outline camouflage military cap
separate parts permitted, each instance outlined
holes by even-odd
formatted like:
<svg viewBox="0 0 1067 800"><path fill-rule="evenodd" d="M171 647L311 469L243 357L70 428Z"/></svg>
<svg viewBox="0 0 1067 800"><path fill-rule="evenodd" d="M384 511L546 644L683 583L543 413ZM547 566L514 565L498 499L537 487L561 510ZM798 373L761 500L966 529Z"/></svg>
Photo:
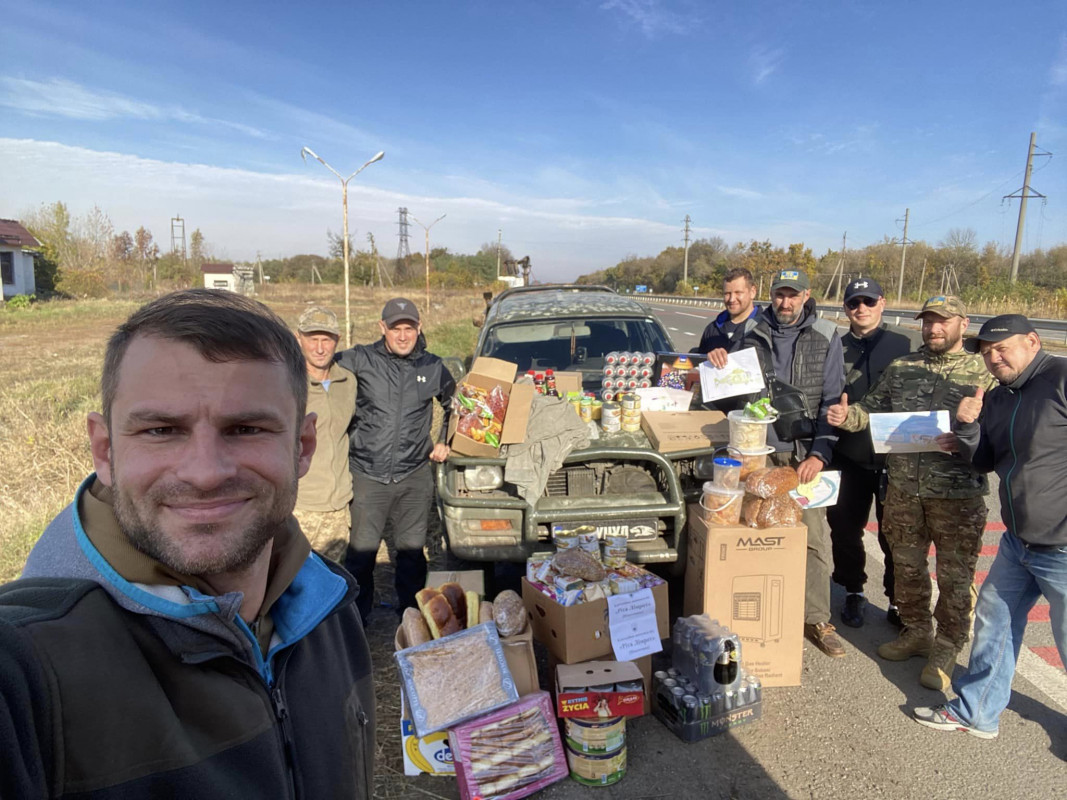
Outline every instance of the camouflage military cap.
<svg viewBox="0 0 1067 800"><path fill-rule="evenodd" d="M958 296L949 296L939 295L927 299L919 313L915 315L915 319L921 319L924 314L928 312L933 313L946 319L948 319L954 316L967 317L967 313L964 305Z"/></svg>
<svg viewBox="0 0 1067 800"><path fill-rule="evenodd" d="M321 332L339 336L340 330L338 321L334 312L319 306L311 306L300 315L296 329L301 333Z"/></svg>

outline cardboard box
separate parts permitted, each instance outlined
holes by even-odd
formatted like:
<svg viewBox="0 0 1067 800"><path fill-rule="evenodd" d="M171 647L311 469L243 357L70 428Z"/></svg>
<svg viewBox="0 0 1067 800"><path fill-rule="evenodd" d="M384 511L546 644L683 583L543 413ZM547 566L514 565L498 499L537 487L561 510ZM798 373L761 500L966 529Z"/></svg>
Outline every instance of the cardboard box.
<svg viewBox="0 0 1067 800"><path fill-rule="evenodd" d="M718 411L650 411L642 413L642 428L653 447L662 453L691 450L726 444L729 440L729 427L726 415Z"/></svg>
<svg viewBox="0 0 1067 800"><path fill-rule="evenodd" d="M564 607L554 599L542 594L523 577L522 582L522 595L528 618L535 637L563 664L572 664L613 656L610 640L607 600L602 599ZM663 639L669 637L668 602L667 583L662 583L652 588L659 638Z"/></svg>
<svg viewBox="0 0 1067 800"><path fill-rule="evenodd" d="M648 692L648 687L641 672L633 662L593 661L575 665L560 664L556 668L556 711L559 718L574 717L584 718L593 717L640 716L644 714L645 698ZM592 691L593 687L613 684L626 681L639 683L640 689L629 691Z"/></svg>
<svg viewBox="0 0 1067 800"><path fill-rule="evenodd" d="M411 776L422 774L441 775L454 775L453 755L448 742L448 731L440 731L418 738L411 716L409 707L401 686L401 743L404 761L404 774ZM529 626L524 632L511 637L501 637L500 641L508 668L515 683L520 698L540 690L533 644L533 634ZM394 638L395 650L401 650L408 646L402 627L398 628ZM473 571L458 574L468 576L482 573Z"/></svg>
<svg viewBox="0 0 1067 800"><path fill-rule="evenodd" d="M651 702L652 691L648 690L653 684L652 655L648 655L626 663L634 664L641 674L644 686L647 690L644 695L643 710L644 715L650 714L652 709ZM561 663L556 656L549 652L547 660L549 673L554 675ZM557 688L553 686L553 692Z"/></svg>
<svg viewBox="0 0 1067 800"><path fill-rule="evenodd" d="M473 591L477 593L480 599L484 598L484 572L480 570L468 570L464 571L434 571L428 572L425 585L427 587L438 588L443 584L452 582L459 583L465 591Z"/></svg>
<svg viewBox="0 0 1067 800"><path fill-rule="evenodd" d="M706 526L695 505L690 505L688 516L688 545L684 592L684 616L706 613L738 635L742 642L741 664L746 671L757 676L765 687L801 685L807 546L807 527L754 529L743 526Z"/></svg>
<svg viewBox="0 0 1067 800"><path fill-rule="evenodd" d="M517 443L524 441L534 389L531 384L514 384L517 368L517 364L493 358L481 357L473 362L471 370L461 381L489 391L499 385L510 396L500 438L501 444ZM499 454L499 448L477 441L457 432L459 416L453 413L450 419L447 439L452 449L461 454L493 458Z"/></svg>

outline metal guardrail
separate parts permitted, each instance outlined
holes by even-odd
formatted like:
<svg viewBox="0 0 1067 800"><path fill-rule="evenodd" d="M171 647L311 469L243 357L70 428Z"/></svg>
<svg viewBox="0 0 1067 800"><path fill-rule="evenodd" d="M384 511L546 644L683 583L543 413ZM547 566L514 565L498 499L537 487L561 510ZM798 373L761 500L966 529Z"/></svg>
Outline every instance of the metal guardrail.
<svg viewBox="0 0 1067 800"><path fill-rule="evenodd" d="M720 310L724 307L721 299L664 295L645 295L633 294L633 298L642 302L651 302ZM1067 320L1033 319L1029 321L1045 339L1054 334L1067 345ZM915 309L892 309L887 307L883 313L883 319L890 324L897 325L904 323L914 324ZM823 317L828 317L838 320L846 318L840 304L831 305L817 304L817 309ZM969 332L977 332L981 325L996 315L971 314L969 318L971 323Z"/></svg>

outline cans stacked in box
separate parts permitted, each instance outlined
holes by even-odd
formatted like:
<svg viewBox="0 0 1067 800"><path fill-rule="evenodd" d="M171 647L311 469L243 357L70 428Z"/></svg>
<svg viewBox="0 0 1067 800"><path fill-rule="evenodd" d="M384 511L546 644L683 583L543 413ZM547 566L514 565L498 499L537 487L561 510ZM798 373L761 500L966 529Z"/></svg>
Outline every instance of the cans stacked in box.
<svg viewBox="0 0 1067 800"><path fill-rule="evenodd" d="M601 399L605 401L616 401L620 395L638 388L649 388L652 384L653 370L656 358L655 354L651 352L612 351L604 356Z"/></svg>
<svg viewBox="0 0 1067 800"><path fill-rule="evenodd" d="M741 643L738 636L705 615L678 618L672 633L672 668L655 672L653 676L653 713L677 735L687 742L695 741L756 720L761 716L762 687L758 677L746 673L741 665Z"/></svg>

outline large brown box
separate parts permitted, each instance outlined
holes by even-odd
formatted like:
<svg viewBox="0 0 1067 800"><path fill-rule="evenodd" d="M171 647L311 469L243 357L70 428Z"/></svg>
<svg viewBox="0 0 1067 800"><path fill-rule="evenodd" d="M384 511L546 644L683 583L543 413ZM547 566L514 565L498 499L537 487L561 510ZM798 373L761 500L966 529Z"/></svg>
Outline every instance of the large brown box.
<svg viewBox="0 0 1067 800"><path fill-rule="evenodd" d="M489 391L499 385L510 396L500 438L501 444L524 442L534 390L533 384L514 384L517 367L514 363L482 356L474 361L470 371L461 381ZM470 438L457 432L459 414L452 413L446 438L452 449L458 453L472 456L493 457L499 455L499 448Z"/></svg>
<svg viewBox="0 0 1067 800"><path fill-rule="evenodd" d="M562 663L571 664L614 656L610 641L607 600L602 599L564 607L539 591L522 578L522 595L528 618L536 639L544 644L550 653ZM659 638L664 639L669 636L668 595L666 582L652 588Z"/></svg>
<svg viewBox="0 0 1067 800"><path fill-rule="evenodd" d="M742 664L745 670L757 676L764 686L792 686L801 684L807 545L807 529L803 526L780 528L754 529L742 526L707 526L696 505L689 508L688 543L684 593L684 612L686 616L704 613L726 626L742 640Z"/></svg>
<svg viewBox="0 0 1067 800"><path fill-rule="evenodd" d="M642 429L655 449L663 453L706 448L711 445L726 444L729 440L729 426L727 418L722 412L709 410L703 411L647 411L642 414Z"/></svg>

